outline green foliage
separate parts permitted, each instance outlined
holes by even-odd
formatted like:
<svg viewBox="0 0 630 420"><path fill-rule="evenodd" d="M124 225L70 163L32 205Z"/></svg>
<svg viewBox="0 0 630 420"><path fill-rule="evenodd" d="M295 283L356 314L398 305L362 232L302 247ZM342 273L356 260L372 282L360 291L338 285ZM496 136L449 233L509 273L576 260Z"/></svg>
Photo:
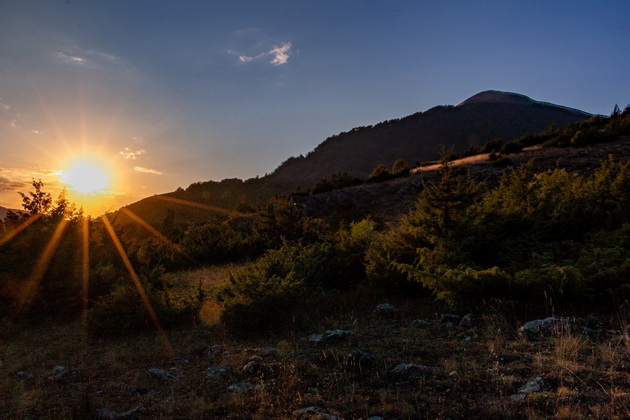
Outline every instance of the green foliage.
<svg viewBox="0 0 630 420"><path fill-rule="evenodd" d="M333 175L331 179L326 177L322 177L310 190L310 194L317 194L332 191L338 189L345 188L353 186L362 184L363 182L361 179L351 176L345 172Z"/></svg>
<svg viewBox="0 0 630 420"><path fill-rule="evenodd" d="M404 175L410 174L409 173L411 168L409 162L404 159L397 159L392 166L391 174L399 176Z"/></svg>
<svg viewBox="0 0 630 420"><path fill-rule="evenodd" d="M154 289L148 282L142 285L151 303L151 307L157 318L152 320L149 310L145 305L138 292L129 279L127 283L118 285L112 292L99 298L89 311L89 333L95 336L114 336L125 335L141 331L155 330L158 324L160 328L170 327L185 322L189 323L195 320L199 311L201 303L195 290L185 290L175 291L173 286L160 291Z"/></svg>
<svg viewBox="0 0 630 420"><path fill-rule="evenodd" d="M415 209L405 217L398 227L392 229L373 242L367 254L367 275L371 281L382 284L389 281L391 287L402 282L402 276L422 284L440 298L451 301L458 299L491 296L534 299L544 299L546 295L558 299L581 299L602 296L610 290L623 290L630 281L630 227L630 164L609 159L589 178L560 169L546 173L531 173L531 167L525 166L507 173L496 188L486 191L484 185L455 172L447 163L443 163L440 180L426 187Z"/></svg>
<svg viewBox="0 0 630 420"><path fill-rule="evenodd" d="M297 245L286 245L277 250L271 250L256 261L247 265L243 270L230 279L230 284L219 290L216 297L223 308L221 320L231 330L239 332L258 332L281 328L287 326L289 322L299 319L309 301L313 301L322 286L333 286L339 279L339 265L333 248L324 243L303 246Z"/></svg>

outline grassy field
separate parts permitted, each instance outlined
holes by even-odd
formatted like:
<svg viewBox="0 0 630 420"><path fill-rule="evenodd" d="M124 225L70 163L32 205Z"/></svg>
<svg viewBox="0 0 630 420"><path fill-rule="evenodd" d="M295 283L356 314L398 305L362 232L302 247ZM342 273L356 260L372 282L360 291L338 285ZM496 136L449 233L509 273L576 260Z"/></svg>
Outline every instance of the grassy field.
<svg viewBox="0 0 630 420"><path fill-rule="evenodd" d="M505 304L484 304L472 309L475 316L470 327L448 324L441 315L449 310L426 298L388 300L400 310L390 314L374 313L375 307L384 301L374 296L340 293L322 297L308 326L273 334L264 332L247 338L231 336L212 320L217 318L212 306L204 307L206 322L166 332L166 337L150 333L116 339L88 339L81 321L64 324L41 324L3 338L0 349L0 419L54 419L117 418L111 413L128 414L127 418L165 419L242 418L325 418L366 419L376 415L386 419L445 418L598 418L603 419L626 418L630 412L630 351L622 309L601 318L604 325L600 333L586 334L566 328L532 342L516 332L525 321L548 315L523 307L517 309ZM309 335L335 329L351 331L344 339L316 344L300 339ZM181 274L193 284L201 280L206 288L221 282L222 277L201 273ZM522 398L514 397L522 386L540 376L545 387ZM349 362L348 355L358 349L371 354L371 360ZM401 363L426 366L397 375L390 371ZM149 369L159 369L163 376L150 374Z"/></svg>

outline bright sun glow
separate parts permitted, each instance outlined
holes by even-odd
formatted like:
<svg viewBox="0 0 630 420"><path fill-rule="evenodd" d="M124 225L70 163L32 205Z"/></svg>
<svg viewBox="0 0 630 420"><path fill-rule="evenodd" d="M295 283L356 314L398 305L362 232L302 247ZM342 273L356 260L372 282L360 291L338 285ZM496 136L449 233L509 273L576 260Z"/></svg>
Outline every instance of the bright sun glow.
<svg viewBox="0 0 630 420"><path fill-rule="evenodd" d="M82 194L95 194L101 192L110 187L110 177L104 166L89 160L81 160L73 163L61 173L61 181L71 189Z"/></svg>

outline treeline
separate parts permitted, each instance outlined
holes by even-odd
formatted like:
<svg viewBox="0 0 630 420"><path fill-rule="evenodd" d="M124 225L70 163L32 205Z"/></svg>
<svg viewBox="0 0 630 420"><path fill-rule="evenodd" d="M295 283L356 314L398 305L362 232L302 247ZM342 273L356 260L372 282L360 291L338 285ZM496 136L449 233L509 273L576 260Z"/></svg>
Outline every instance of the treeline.
<svg viewBox="0 0 630 420"><path fill-rule="evenodd" d="M520 152L526 147L536 146L547 147L581 147L611 141L621 136L630 135L630 105L625 108L623 113L616 104L610 117L594 116L587 120L573 123L560 127L556 127L552 124L548 128L537 133L524 135L512 141L506 142L500 139L493 139L480 146L472 146L462 153L453 156L453 158L460 158L484 153L507 154Z"/></svg>
<svg viewBox="0 0 630 420"><path fill-rule="evenodd" d="M115 213L93 220L70 204L63 193L54 201L40 181L33 181L34 191L23 195L24 215L12 213L0 226L0 315L5 323L15 319L68 318L84 316L92 335L124 334L160 325L166 326L195 321L204 302L212 299L221 309L221 321L233 331L260 331L303 323L329 290L356 288L382 294L413 290L455 303L491 297L511 300L604 302L612 295L630 294L630 163L608 159L589 177L559 169L538 174L528 165L506 171L499 183L490 185L474 178L461 167L451 166L445 155L437 181L426 184L414 209L395 226L382 226L370 218L359 220L314 219L292 201L277 197L255 208L208 213L213 216L203 222L188 222L169 212L162 222L149 225L128 214L134 225L119 226ZM234 271L229 283L209 297L203 287L182 287L176 273L185 269L237 261L241 268ZM604 121L593 120L590 124L602 124L598 134L615 127L616 134L628 129L628 109ZM388 173L405 173L408 169L406 162L397 162Z"/></svg>

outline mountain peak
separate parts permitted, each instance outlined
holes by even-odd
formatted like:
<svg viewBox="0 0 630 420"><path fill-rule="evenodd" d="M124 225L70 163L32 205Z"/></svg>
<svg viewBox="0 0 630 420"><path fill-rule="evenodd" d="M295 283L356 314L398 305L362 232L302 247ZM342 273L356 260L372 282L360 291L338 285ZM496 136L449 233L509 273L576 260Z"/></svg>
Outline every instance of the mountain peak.
<svg viewBox="0 0 630 420"><path fill-rule="evenodd" d="M477 103L494 103L517 104L527 105L537 103L530 98L524 95L515 93L491 90L481 92L469 98L457 106L462 106Z"/></svg>

